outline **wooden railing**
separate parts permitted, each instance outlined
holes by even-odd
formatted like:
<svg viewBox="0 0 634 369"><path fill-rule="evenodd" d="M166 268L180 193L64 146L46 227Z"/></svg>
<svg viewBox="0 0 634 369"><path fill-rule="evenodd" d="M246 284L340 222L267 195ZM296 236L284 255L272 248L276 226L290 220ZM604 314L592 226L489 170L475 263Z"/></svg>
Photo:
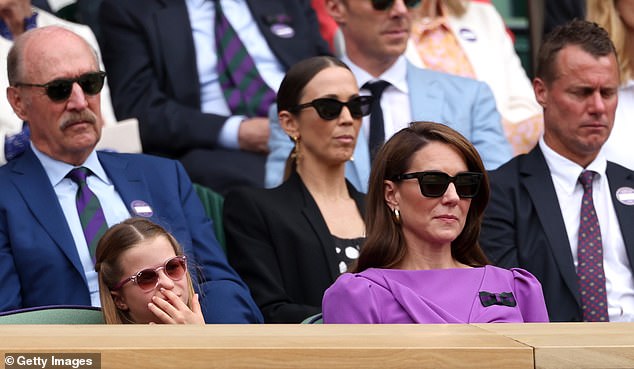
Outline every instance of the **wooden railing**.
<svg viewBox="0 0 634 369"><path fill-rule="evenodd" d="M355 368L634 368L634 323L552 323L546 324L403 325L254 325L156 326L124 325L117 326L95 325L18 325L0 326L0 354L6 359L7 353L97 353L103 368Z"/></svg>

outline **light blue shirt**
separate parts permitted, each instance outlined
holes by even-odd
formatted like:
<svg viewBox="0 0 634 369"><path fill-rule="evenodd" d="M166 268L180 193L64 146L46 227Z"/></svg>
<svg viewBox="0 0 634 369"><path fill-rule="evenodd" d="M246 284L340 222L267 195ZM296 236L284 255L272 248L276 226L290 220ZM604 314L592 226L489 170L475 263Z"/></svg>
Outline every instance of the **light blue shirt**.
<svg viewBox="0 0 634 369"><path fill-rule="evenodd" d="M31 148L42 165L55 192L70 230L82 264L90 293L92 306L100 306L98 279L95 271L93 262L90 256L77 210L75 201L78 188L77 184L66 176L75 166L56 160L41 152L31 143ZM82 165L90 170L95 174L87 178L87 185L97 197L102 205L107 224L110 227L130 217L130 214L117 191L101 165L94 150Z"/></svg>
<svg viewBox="0 0 634 369"><path fill-rule="evenodd" d="M238 149L238 133L239 125L247 117L241 116L231 116L231 112L223 94L216 69L217 61L214 28L215 10L213 0L186 0L196 53L197 68L200 81L201 108L203 113L212 113L229 117L223 126L219 138L219 144L224 147ZM253 18L250 10L244 0L220 0L221 6L226 17L248 50L250 55L254 61L257 69L264 81L276 92L285 74L284 68L279 62L269 47L257 24Z"/></svg>

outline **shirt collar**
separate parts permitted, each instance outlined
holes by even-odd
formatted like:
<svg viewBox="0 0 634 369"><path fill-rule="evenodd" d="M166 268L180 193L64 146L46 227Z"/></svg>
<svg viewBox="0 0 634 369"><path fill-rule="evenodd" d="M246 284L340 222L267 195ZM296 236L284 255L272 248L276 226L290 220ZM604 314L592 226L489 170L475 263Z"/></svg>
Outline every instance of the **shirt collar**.
<svg viewBox="0 0 634 369"><path fill-rule="evenodd" d="M403 54L401 55L392 66L385 71L377 78L374 77L351 61L347 56L342 57L342 61L349 66L355 77L359 86L363 86L367 82L380 79L389 82L394 87L400 91L407 94L409 90L406 77L407 73L407 62Z"/></svg>
<svg viewBox="0 0 634 369"><path fill-rule="evenodd" d="M52 158L37 149L31 141L31 148L43 167L53 187L57 186L75 166L69 164ZM81 166L85 167L91 170L93 174L106 184L111 184L105 172L98 159L97 153L93 150L87 159Z"/></svg>
<svg viewBox="0 0 634 369"><path fill-rule="evenodd" d="M539 146L543 153L551 174L553 180L560 184L561 188L568 194L572 194L578 182L579 177L583 171L588 170L596 172L599 179L606 176L607 161L602 150L599 153L595 159L585 168L574 162L564 157L552 149L546 144L542 135L539 140Z"/></svg>

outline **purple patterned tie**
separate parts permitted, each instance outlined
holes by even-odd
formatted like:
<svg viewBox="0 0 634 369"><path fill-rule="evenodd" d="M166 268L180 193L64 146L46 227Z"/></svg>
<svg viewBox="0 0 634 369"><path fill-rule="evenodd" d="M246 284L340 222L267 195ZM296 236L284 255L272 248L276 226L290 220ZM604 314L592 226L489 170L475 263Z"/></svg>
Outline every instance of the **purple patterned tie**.
<svg viewBox="0 0 634 369"><path fill-rule="evenodd" d="M29 141L30 135L30 130L28 124L24 123L22 130L18 133L14 135L5 137L5 143L4 148L6 161L9 161L16 157L20 155L25 151Z"/></svg>
<svg viewBox="0 0 634 369"><path fill-rule="evenodd" d="M607 307L607 297L605 276L603 266L603 254L600 227L593 202L592 181L596 173L592 171L585 171L580 175L579 180L584 189L581 206L580 223L578 237L578 263L577 272L581 296L583 315L583 320L587 322L609 322Z"/></svg>
<svg viewBox="0 0 634 369"><path fill-rule="evenodd" d="M249 117L258 116L268 116L268 110L270 106L276 99L276 94L264 81L258 72L253 60L232 26L224 15L219 0L214 0L215 10L215 36L217 56L217 70L224 95L232 114L245 115Z"/></svg>
<svg viewBox="0 0 634 369"><path fill-rule="evenodd" d="M71 170L66 176L79 185L76 197L76 204L79 217L93 263L95 262L95 251L99 240L108 228L101 205L97 197L88 187L86 181L87 177L93 173L87 168L82 167Z"/></svg>

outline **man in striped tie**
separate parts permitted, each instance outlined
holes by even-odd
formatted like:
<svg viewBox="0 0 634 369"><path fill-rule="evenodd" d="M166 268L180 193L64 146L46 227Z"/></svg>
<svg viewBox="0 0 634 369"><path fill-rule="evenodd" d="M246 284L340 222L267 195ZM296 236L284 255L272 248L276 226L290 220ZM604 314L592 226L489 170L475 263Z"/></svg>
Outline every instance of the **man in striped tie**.
<svg viewBox="0 0 634 369"><path fill-rule="evenodd" d="M229 265L213 233L212 226L182 166L174 160L138 154L123 154L94 151L103 127L100 106L100 94L106 74L101 71L94 52L83 38L63 28L50 26L32 30L17 38L9 54L7 65L10 86L7 91L9 102L19 118L28 121L31 134L26 152L0 168L0 311L46 305L100 305L98 283L94 263L94 252L96 244L106 228L133 216L149 218L170 231L182 246L187 257L197 267L190 269L207 322L240 323L261 322L262 317L245 284Z"/></svg>
<svg viewBox="0 0 634 369"><path fill-rule="evenodd" d="M295 63L308 57L330 53L327 43L321 38L315 14L307 0L137 0L133 1L105 0L101 9L103 52L116 113L119 118L135 117L139 119L144 151L179 159L195 182L203 184L221 193L240 185L262 187L264 179L264 165L268 148L269 127L268 110L275 99L275 93L287 69Z"/></svg>

